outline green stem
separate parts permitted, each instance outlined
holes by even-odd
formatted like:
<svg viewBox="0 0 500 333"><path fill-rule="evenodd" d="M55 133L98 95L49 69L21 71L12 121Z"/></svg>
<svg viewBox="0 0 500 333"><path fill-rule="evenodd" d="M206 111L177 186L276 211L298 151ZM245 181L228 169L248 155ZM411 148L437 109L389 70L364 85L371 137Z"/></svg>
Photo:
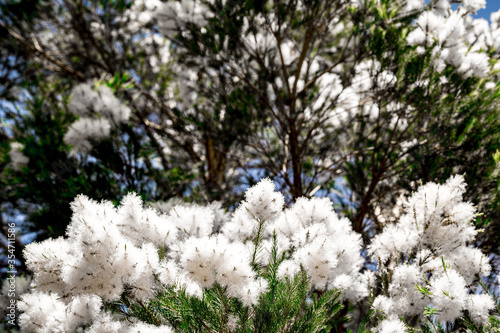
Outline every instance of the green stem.
<svg viewBox="0 0 500 333"><path fill-rule="evenodd" d="M145 310L147 311L150 316L154 319L158 326L161 326L161 322L157 319L155 315L150 312L150 310L145 307L143 303L139 300L137 301L140 306Z"/></svg>
<svg viewBox="0 0 500 333"><path fill-rule="evenodd" d="M254 240L254 249L252 257L252 261L251 266L254 267L255 267L256 263L255 264L257 253L257 252L260 241L262 231L264 222L259 220L258 218L259 226L259 227L257 231L257 234Z"/></svg>

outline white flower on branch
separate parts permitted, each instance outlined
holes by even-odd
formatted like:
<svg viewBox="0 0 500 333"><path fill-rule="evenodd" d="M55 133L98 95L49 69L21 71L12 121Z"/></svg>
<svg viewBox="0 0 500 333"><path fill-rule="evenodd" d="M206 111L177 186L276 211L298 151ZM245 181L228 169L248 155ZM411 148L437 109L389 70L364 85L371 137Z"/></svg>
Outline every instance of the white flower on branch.
<svg viewBox="0 0 500 333"><path fill-rule="evenodd" d="M18 142L10 142L10 150L8 154L9 154L10 160L10 164L14 170L18 170L22 167L20 166L25 166L27 165L29 161L29 157L28 157L23 154L23 149L25 148L24 144L22 144Z"/></svg>
<svg viewBox="0 0 500 333"><path fill-rule="evenodd" d="M475 218L475 209L473 205L462 200L466 185L462 176L453 176L442 185L431 183L421 186L408 200L405 206L405 213L396 224L386 226L383 232L375 237L369 247L369 253L379 260L379 270L390 277L387 296L378 296L372 305L375 310L380 310L391 316L401 317L422 316L425 307L433 307L436 312L436 319L443 322L452 322L463 315L463 311L470 305L466 287L470 287L475 280L489 274L491 269L488 260L479 249L468 247L478 232L470 222ZM478 304L484 304L485 309L481 311L474 307L471 315L477 323L484 324L493 301L489 295L484 294L477 300Z"/></svg>
<svg viewBox="0 0 500 333"><path fill-rule="evenodd" d="M130 116L130 109L119 101L114 95L111 89L106 86L99 86L98 90L94 91L89 84L81 84L73 88L70 102L68 106L69 110L80 118L72 124L64 137L64 142L69 145L73 146L72 155L78 152L87 153L93 148L92 140L98 141L109 137L112 129L117 127L121 123L126 122Z"/></svg>

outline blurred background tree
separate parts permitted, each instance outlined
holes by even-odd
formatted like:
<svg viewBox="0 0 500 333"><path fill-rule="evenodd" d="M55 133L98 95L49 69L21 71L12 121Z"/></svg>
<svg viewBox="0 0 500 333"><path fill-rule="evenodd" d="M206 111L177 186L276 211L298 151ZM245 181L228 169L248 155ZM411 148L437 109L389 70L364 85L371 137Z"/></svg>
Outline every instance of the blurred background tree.
<svg viewBox="0 0 500 333"><path fill-rule="evenodd" d="M62 235L70 216L69 202L81 192L95 199L111 199L117 202L129 191L136 191L147 201L165 201L175 197L194 202L222 201L225 207L234 208L242 198L245 189L263 177L271 177L290 203L300 196L330 196L339 212L349 217L356 231L363 233L365 244L387 224L397 220L405 197L421 182L443 181L455 173L465 174L468 185L467 197L485 214L475 222L487 228L479 244L487 253L497 254L499 245L498 174L500 119L498 113L497 25L493 19L490 25L471 17L477 8L462 6L460 11L452 11L447 0L430 2L394 0L334 2L316 0L298 1L133 1L25 0L0 2L1 113L0 172L3 233L2 247L5 252L7 221L18 221L19 240L18 251L24 242ZM106 115L95 110L82 110L85 96L100 99L103 105L130 111L123 121L113 123L96 137L90 127L82 127L84 118L103 124ZM440 35L414 20L426 11L440 14L442 27L452 26ZM424 28L424 43L415 37L418 30ZM459 60L451 58L454 53L464 55Z"/></svg>

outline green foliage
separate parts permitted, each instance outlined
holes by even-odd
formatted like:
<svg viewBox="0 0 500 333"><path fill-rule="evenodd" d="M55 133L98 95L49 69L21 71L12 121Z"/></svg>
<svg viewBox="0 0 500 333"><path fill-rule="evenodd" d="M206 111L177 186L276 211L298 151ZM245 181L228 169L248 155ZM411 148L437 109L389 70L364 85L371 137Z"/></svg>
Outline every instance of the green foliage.
<svg viewBox="0 0 500 333"><path fill-rule="evenodd" d="M245 306L239 299L227 296L227 288L216 283L210 288L204 289L202 300L188 295L184 291L174 287L168 287L144 304L136 300L124 293L120 302L107 304L107 309L129 318L133 317L153 325L167 322L178 332L260 332L264 333L279 332L328 332L338 326L343 320L340 311L343 307L340 297L341 293L335 289L323 292L312 292L310 283L304 271L291 278L278 278L277 271L284 258L278 255L276 236L274 236L271 254L268 266L259 268L255 268L259 276L265 278L269 284L268 291L260 297L259 302L253 306Z"/></svg>

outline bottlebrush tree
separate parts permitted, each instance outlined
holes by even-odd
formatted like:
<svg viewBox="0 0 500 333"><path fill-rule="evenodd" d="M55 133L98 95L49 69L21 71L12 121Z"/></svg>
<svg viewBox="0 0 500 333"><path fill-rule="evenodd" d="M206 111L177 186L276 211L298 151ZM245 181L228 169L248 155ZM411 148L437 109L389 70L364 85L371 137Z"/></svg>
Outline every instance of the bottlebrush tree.
<svg viewBox="0 0 500 333"><path fill-rule="evenodd" d="M489 314L495 307L494 299L481 286L481 279L491 268L481 251L470 246L477 232L471 223L475 215L474 206L461 200L466 186L462 176L455 176L442 185L431 183L424 185L407 201L406 212L399 223L388 228L373 240L369 253L380 263L377 271L362 268L365 259L361 254L361 236L353 231L349 220L338 218L328 198L300 198L292 207L284 209L284 195L274 191L274 183L266 178L247 191L245 197L233 214L223 214L217 206L173 206L167 215L145 205L135 193L128 194L117 207L105 201L99 203L80 194L71 204L73 215L65 236L27 245L25 252L27 266L33 273L33 290L21 296L19 324L22 330L28 332L72 332L81 327L90 332L255 332L318 332L350 325L357 330L373 329L378 332L402 332L428 329L430 324L442 327L482 328L490 325ZM339 310L349 305L366 308L349 322Z"/></svg>
<svg viewBox="0 0 500 333"><path fill-rule="evenodd" d="M147 331L346 331L488 331L495 325L495 303L487 290L498 272L489 264L498 261L500 158L499 64L500 13L492 13L491 22L473 17L486 1L410 0L291 0L281 1L229 0L132 1L26 0L11 3L0 0L0 46L0 81L9 81L0 95L13 104L0 102L3 117L0 132L0 221L4 227L16 217L16 232L34 232L41 241L28 245L22 257L23 242L16 238L17 272L33 271L33 291L21 296L19 324L25 331ZM10 236L2 226L0 261L5 259ZM482 238L472 224L490 223ZM22 290L30 279L17 278ZM37 10L25 9L27 3L35 3Z"/></svg>

